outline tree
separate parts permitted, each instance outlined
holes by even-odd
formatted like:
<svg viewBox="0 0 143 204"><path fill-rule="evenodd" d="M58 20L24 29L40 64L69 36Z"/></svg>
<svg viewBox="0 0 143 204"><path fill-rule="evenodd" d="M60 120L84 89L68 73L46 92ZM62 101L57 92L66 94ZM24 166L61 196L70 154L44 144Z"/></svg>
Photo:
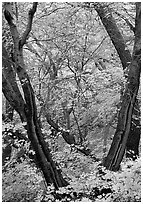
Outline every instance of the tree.
<svg viewBox="0 0 143 204"><path fill-rule="evenodd" d="M94 4L94 7L100 17L101 20L113 44L114 45L117 52L121 61L124 72L126 72L126 75L129 68L131 66L129 66L132 60L132 57L124 39L119 29L113 16L109 6L105 3L98 3ZM126 152L127 157L132 157L130 158L135 159L139 154L139 144L141 131L140 126L140 110L137 98L136 101L133 111L133 113L132 122L129 135L126 146L126 148L127 154ZM136 31L136 28L129 22L128 18L127 18L123 16L124 19L127 24L133 32L135 35ZM116 13L119 15L122 15L118 13Z"/></svg>
<svg viewBox="0 0 143 204"><path fill-rule="evenodd" d="M11 34L8 26L4 19L4 16L1 17L3 17L2 20L3 18L2 22L3 26L2 24L2 41L3 45L7 46L9 51L8 55L10 56L13 48L13 46ZM14 110L9 103L7 99L4 103L5 108L5 112L3 114L3 120L6 122L11 121L13 120ZM13 77L13 81L15 81L14 79Z"/></svg>
<svg viewBox="0 0 143 204"><path fill-rule="evenodd" d="M17 27L15 22L14 24L15 17L13 11L13 3L4 3L4 16L8 23L12 37L14 46L13 51L13 60L10 59L8 55L5 47L3 45L3 53L2 51L3 57L3 92L6 98L9 102L12 107L18 112L22 121L26 121L27 125L26 126L28 136L34 150L35 151L39 166L43 173L47 184L53 183L56 188L67 185L68 184L63 178L60 170L57 170L56 165L51 156L49 148L45 141L44 141L42 132L39 123L37 115L37 109L35 101L35 95L28 75L26 71L23 54L23 47L28 37L32 27L33 18L36 11L38 3L34 2L32 6L28 13L28 22L25 30L20 37ZM23 97L16 82L12 77L16 73L19 79L23 92Z"/></svg>
<svg viewBox="0 0 143 204"><path fill-rule="evenodd" d="M104 162L104 166L109 169L115 171L119 169L120 163L122 160L125 150L128 139L130 133L132 116L133 115L133 111L135 104L140 82L141 62L141 3L136 3L136 9L135 30L135 39L133 51L132 58L131 62L128 68L129 71L126 86L125 91L123 95L123 99L118 117L118 122L116 131L113 140L111 147L107 156Z"/></svg>

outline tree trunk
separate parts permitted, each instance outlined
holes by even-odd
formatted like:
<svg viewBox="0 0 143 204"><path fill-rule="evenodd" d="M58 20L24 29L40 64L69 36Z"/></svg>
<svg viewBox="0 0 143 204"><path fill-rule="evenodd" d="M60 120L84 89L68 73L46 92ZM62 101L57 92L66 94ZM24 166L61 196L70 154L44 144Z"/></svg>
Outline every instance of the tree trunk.
<svg viewBox="0 0 143 204"><path fill-rule="evenodd" d="M110 37L115 48L116 49L122 64L124 70L128 67L132 59L132 57L129 51L126 46L125 42L121 33L116 24L116 22L112 15L111 11L110 11L109 7L106 6L101 4L102 3L95 3L95 9L100 17L101 20L107 32ZM126 156L131 158L134 159L139 155L139 144L141 131L140 120L140 110L137 98L136 101L135 108L133 109L133 113L134 117L132 117L132 122L129 135L126 146L127 153Z"/></svg>
<svg viewBox="0 0 143 204"><path fill-rule="evenodd" d="M127 157L130 157L134 159L132 160L136 159L137 156L139 156L139 144L140 140L141 132L140 115L141 117L140 109L137 97L136 99L136 102L134 108L132 117L132 121L131 128L127 143ZM136 4L136 11L135 28L135 42L133 54L133 59L136 58L136 63L141 67L141 31L141 3L139 2L137 3Z"/></svg>
<svg viewBox="0 0 143 204"><path fill-rule="evenodd" d="M102 5L102 3L95 3L95 9L97 12L108 34L121 60L121 61L123 68L127 68L131 61L131 55L129 51L126 46L124 39L117 26L116 23L115 19L114 19L110 10L106 5Z"/></svg>
<svg viewBox="0 0 143 204"><path fill-rule="evenodd" d="M23 46L25 43L32 26L32 22L35 11L36 13L37 3L33 3L33 6L31 10L30 8L28 19L28 24L25 31L20 39L18 31L16 26L13 22L13 18L9 12L9 11L5 9L5 17L10 27L10 29L12 36L14 44L14 54L13 52L14 60L14 67L16 72L18 76L23 90L24 96L24 111L27 124L27 131L28 137L31 142L32 146L35 151L38 163L42 171L48 186L52 182L57 190L59 186L60 187L68 185L68 184L63 178L61 172L56 169L56 165L52 159L51 154L50 156L50 151L45 141L44 141L40 126L39 126L37 114L37 109L35 101L35 97L34 92L31 85L29 77L26 71L23 56ZM10 79L7 75L7 79L5 76L5 72L4 71L3 86L3 91L6 97L9 101L10 103L17 112L20 113L19 108L17 110L17 105L15 104L20 102L17 97L20 91L18 92L14 90L10 82ZM5 69L9 67L10 68L11 67L10 63L11 63L8 59L7 62L9 66L5 66ZM15 100L11 100L10 96L14 99ZM9 94L6 93L8 92Z"/></svg>
<svg viewBox="0 0 143 204"><path fill-rule="evenodd" d="M134 160L139 156L139 145L141 132L140 115L138 100L136 99L135 105L133 110L132 119L131 127L129 136L127 141L126 150L126 157L131 158Z"/></svg>
<svg viewBox="0 0 143 204"><path fill-rule="evenodd" d="M14 91L11 85L5 75L2 72L2 90L5 97L13 108L17 111L20 117L22 122L26 121L25 113L24 110L24 106L25 104L23 99L21 100L22 99L18 97L18 93Z"/></svg>
<svg viewBox="0 0 143 204"><path fill-rule="evenodd" d="M3 65L2 74L2 89L5 96L7 100L7 101L12 108L13 109L15 109L18 113L19 114L22 121L22 122L26 121L26 119L24 111L25 103L18 87L16 80L16 74L13 67L13 63L11 59L10 59L7 51L3 44L2 46L2 67Z"/></svg>
<svg viewBox="0 0 143 204"><path fill-rule="evenodd" d="M43 138L40 137L40 135L39 133L39 137L37 137L37 133L34 122L33 121L31 118L31 116L27 114L27 133L30 140L33 148L36 154L36 159L37 157L38 164L42 171L46 181L47 185L53 183L56 189L58 189L58 187L66 186L68 184L63 178L60 171L57 171L56 166L50 154L49 147L48 149L47 145L43 139ZM41 131L40 129L39 131ZM46 153L45 151L46 149Z"/></svg>
<svg viewBox="0 0 143 204"><path fill-rule="evenodd" d="M125 92L123 96L123 99L121 107L118 118L118 122L116 131L108 154L104 162L104 166L108 169L110 170L117 171L119 168L125 151L126 145L128 140L131 127L131 123L133 112L133 111L137 96L140 82L141 62L141 4L137 2L136 7L136 11L135 32L135 40L133 52L132 59L131 63L129 67L129 72L126 87Z"/></svg>

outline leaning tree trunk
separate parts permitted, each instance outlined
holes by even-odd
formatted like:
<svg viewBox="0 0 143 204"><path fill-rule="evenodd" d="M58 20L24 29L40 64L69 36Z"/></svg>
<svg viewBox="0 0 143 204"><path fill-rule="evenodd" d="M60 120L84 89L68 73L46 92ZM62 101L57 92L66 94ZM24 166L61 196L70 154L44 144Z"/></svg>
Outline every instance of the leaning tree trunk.
<svg viewBox="0 0 143 204"><path fill-rule="evenodd" d="M4 95L6 99L9 103L18 113L22 122L26 121L25 110L24 112L25 103L19 89L15 79L15 73L13 67L13 63L9 57L8 53L5 48L6 47L2 46L2 67L3 65L2 74L2 90Z"/></svg>
<svg viewBox="0 0 143 204"><path fill-rule="evenodd" d="M10 66L11 61L7 57L7 66L4 66L3 83L3 92L9 101L11 106L15 108L19 114L24 113L24 117L26 118L27 126L27 133L30 140L33 148L36 154L37 160L40 167L44 175L46 181L49 186L52 182L57 190L59 186L60 187L65 186L68 184L63 178L61 172L57 170L56 165L52 159L49 148L43 138L42 132L38 122L37 111L34 92L31 85L29 77L26 71L23 56L23 47L29 34L31 30L33 17L36 11L37 7L37 3L33 3L33 7L30 10L28 16L28 23L26 29L21 38L20 37L16 26L13 22L13 18L7 6L5 6L5 12L4 10L5 17L9 25L13 40L14 46L14 50L13 54L14 60L13 62L15 70L18 76L23 90L24 96L24 102L22 99L22 107L25 107L21 110L19 100L18 102L19 97L17 97L19 92L12 87L10 79L6 72L8 65Z"/></svg>
<svg viewBox="0 0 143 204"><path fill-rule="evenodd" d="M134 160L139 156L139 147L141 131L140 116L140 111L139 106L137 98L135 104L133 111L132 118L132 122L129 136L127 141L126 150L126 157L131 158Z"/></svg>
<svg viewBox="0 0 143 204"><path fill-rule="evenodd" d="M129 50L127 48L126 44L122 35L119 29L116 24L116 22L113 16L112 17L112 13L107 5L100 3L94 3L94 7L100 17L101 20L113 44L118 54L122 64L123 70L125 70L129 65L132 59L132 57ZM140 109L139 104L137 99L136 97L136 101L135 106L133 110L133 114L131 127L126 146L126 156L131 158L134 159L139 155L139 145L141 132L140 117ZM128 25L132 28L133 32L135 32L135 28L131 27L132 26Z"/></svg>
<svg viewBox="0 0 143 204"><path fill-rule="evenodd" d="M10 32L9 27L5 21L3 19L2 23L3 27L2 25L2 39L3 49L5 45L6 47L7 45L9 52L9 53L6 52L2 54L5 56L5 55L9 57L10 57L12 49L13 49L12 37ZM9 103L7 99L6 98L5 105L5 113L3 115L4 122L9 122L13 120L14 110L14 109ZM10 77L11 80L14 84L16 80L15 77L17 76L13 73L11 74L11 70L12 66L9 71L9 69L5 69L5 70L7 73L7 74L11 75ZM4 64L7 65L7 64L6 60ZM3 60L4 62L4 59Z"/></svg>
<svg viewBox="0 0 143 204"><path fill-rule="evenodd" d="M108 154L104 162L104 166L108 169L110 170L117 171L118 170L124 154L126 146L128 140L131 127L131 123L132 119L133 111L137 96L140 82L141 62L141 4L137 2L136 6L136 10L135 31L135 40L132 58L131 64L129 66L129 70L128 77L122 103L118 118L118 122L116 131Z"/></svg>

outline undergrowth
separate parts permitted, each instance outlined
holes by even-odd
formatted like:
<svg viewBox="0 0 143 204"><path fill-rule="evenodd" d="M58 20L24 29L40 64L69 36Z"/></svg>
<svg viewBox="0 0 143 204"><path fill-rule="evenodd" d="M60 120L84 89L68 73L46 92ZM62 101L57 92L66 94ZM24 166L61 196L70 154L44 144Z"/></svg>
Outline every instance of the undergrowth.
<svg viewBox="0 0 143 204"><path fill-rule="evenodd" d="M73 201L80 202L78 201L87 202L99 201L116 202L141 202L141 173L140 166L141 162L139 158L134 161L129 160L125 160L122 162L120 171L116 172L112 172L106 169L102 166L100 162L88 162L88 158L84 158L76 153L71 153L70 161L66 161L66 166L63 161L63 167L62 169L64 177L69 181L70 185L61 188L56 192L52 185L47 187L44 182L43 177L40 171L33 164L31 165L27 160L22 163L17 163L14 168L11 168L3 174L3 202L24 202L28 201L33 202L37 201L42 202L46 202L50 201L53 202L64 201L68 202Z"/></svg>
<svg viewBox="0 0 143 204"><path fill-rule="evenodd" d="M69 201L94 202L100 201L115 202L141 202L141 160L142 159L138 158L134 161L124 158L121 164L120 170L118 172L114 172L107 170L101 165L102 156L97 163L92 155L86 156L70 148L70 146L64 143L63 139L57 138L54 142L53 146L53 138L49 137L48 142L50 145L52 155L58 166L62 171L63 176L70 184L66 187L60 188L57 192L52 185L47 187L43 178L41 171L37 167L33 161L29 156L29 151L30 153L28 142L24 143L25 144L21 143L22 139L17 141L16 139L14 145L19 148L12 151L13 156L10 157L10 162L6 157L4 164L2 182L2 196L3 202L47 202L49 201L54 202L63 201L71 202ZM7 145L13 144L13 138L16 131L20 134L21 126L13 128L13 126L6 126L3 130L3 148L7 148ZM21 152L21 147L25 148L25 150L21 155L20 160L17 155ZM97 151L97 156L101 155L101 147L99 153L99 155ZM57 148L62 146L61 144L65 144L63 148ZM95 153L93 149L93 156L95 156ZM60 146L58 142L61 142Z"/></svg>

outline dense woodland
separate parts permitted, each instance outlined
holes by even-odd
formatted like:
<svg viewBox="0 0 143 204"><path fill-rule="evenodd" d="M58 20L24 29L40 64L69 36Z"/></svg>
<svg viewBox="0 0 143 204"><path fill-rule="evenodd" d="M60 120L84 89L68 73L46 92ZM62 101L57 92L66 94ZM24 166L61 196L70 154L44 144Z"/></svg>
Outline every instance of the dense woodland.
<svg viewBox="0 0 143 204"><path fill-rule="evenodd" d="M2 6L2 89L3 93L2 110L2 198L3 202L56 202L60 201L89 202L103 201L114 202L141 202L141 175L140 134L141 130L140 119L140 106L141 102L140 91L141 51L141 3L127 2L73 2L44 2L4 2Z"/></svg>

